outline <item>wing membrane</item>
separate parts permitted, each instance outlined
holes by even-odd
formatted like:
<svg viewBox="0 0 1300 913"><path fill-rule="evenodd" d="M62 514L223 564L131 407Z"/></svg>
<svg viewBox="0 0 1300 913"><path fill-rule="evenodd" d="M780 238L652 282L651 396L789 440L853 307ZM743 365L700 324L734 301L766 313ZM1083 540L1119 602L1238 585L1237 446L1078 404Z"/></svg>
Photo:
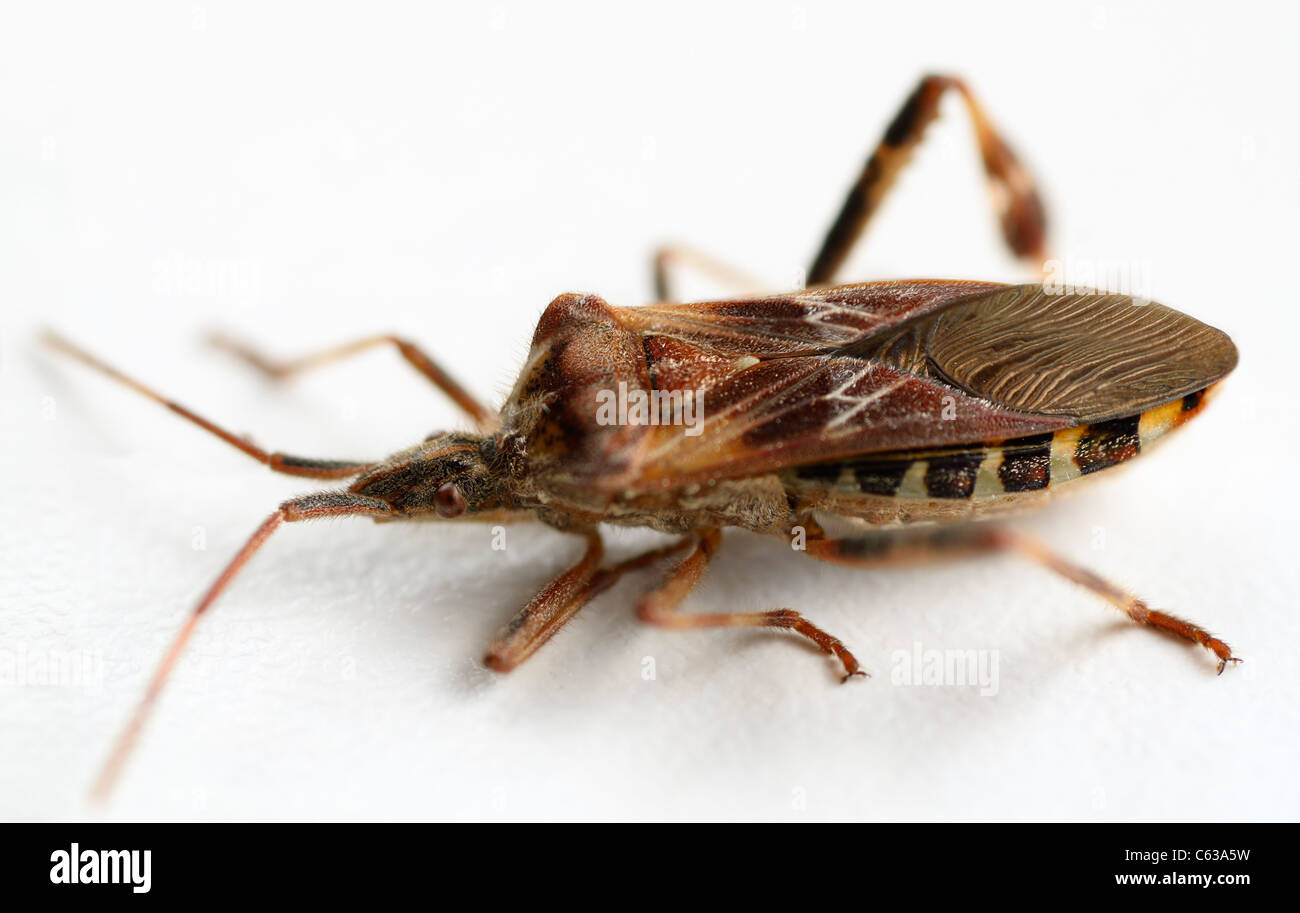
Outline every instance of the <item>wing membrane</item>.
<svg viewBox="0 0 1300 913"><path fill-rule="evenodd" d="M1072 416L1080 425L1133 414L1202 388L1226 375L1236 364L1236 349L1224 333L1160 304L1139 302L1128 296L1109 294L1049 294L1037 286L1021 286L972 299L931 319L927 351L936 372L949 382L1009 407L1034 413Z"/></svg>

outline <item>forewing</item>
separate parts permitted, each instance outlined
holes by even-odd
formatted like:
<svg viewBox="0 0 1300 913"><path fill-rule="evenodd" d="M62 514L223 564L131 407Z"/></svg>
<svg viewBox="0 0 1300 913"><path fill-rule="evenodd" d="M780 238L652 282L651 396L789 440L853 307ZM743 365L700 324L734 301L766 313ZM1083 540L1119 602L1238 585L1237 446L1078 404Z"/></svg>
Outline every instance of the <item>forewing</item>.
<svg viewBox="0 0 1300 913"><path fill-rule="evenodd" d="M664 304L614 309L624 324L649 336L670 336L720 354L766 358L811 354L852 343L933 311L954 300L982 292L1005 288L1003 284L949 280L911 280L867 283L759 298L686 304Z"/></svg>
<svg viewBox="0 0 1300 913"><path fill-rule="evenodd" d="M1047 294L1041 287L926 281L849 286L765 299L618 310L620 319L641 331L656 390L695 390L700 412L698 427L660 426L639 437L629 473L617 480L623 490L673 487L874 453L948 446L1026 436L1134 413L1203 388L1226 374L1235 363L1235 348L1224 334L1178 312L1117 294Z"/></svg>

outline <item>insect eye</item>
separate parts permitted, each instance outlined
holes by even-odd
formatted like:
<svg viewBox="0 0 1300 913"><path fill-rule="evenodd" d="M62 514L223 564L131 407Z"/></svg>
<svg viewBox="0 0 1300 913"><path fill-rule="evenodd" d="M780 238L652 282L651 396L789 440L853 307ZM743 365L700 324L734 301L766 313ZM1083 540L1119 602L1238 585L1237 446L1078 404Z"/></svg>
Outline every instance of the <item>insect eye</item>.
<svg viewBox="0 0 1300 913"><path fill-rule="evenodd" d="M461 515L466 509L466 503L459 489L454 483L448 482L440 486L434 494L433 501L435 512L441 517L450 519Z"/></svg>

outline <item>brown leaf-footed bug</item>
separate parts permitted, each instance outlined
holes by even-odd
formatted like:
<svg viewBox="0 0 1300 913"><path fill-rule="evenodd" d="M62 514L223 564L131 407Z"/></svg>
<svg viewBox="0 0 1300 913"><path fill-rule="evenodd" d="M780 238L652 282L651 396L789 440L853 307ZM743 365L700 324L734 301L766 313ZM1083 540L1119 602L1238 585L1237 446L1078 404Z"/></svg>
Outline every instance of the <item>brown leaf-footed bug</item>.
<svg viewBox="0 0 1300 913"><path fill-rule="evenodd" d="M840 664L844 678L864 674L849 648L794 609L693 615L679 610L731 526L780 537L800 535L809 556L860 567L961 552L1015 551L1090 589L1137 621L1207 647L1223 667L1238 660L1225 643L1199 626L1151 608L1131 594L1005 527L974 522L1044 502L1056 487L1129 460L1203 410L1211 389L1236 365L1236 349L1225 334L1176 311L1126 295L974 281L919 280L829 285L950 89L965 100L1007 244L1020 257L1042 263L1046 221L1034 185L962 81L935 75L921 81L872 153L808 272L808 289L787 294L688 304L670 304L669 267L686 259L723 277L744 281L721 264L683 249L665 249L655 258L656 305L618 308L593 295L567 294L553 300L539 320L525 367L501 410L485 407L414 344L394 336L378 336L282 364L222 336L216 342L272 377L286 377L377 346L391 346L465 411L476 431L441 433L377 462L318 460L265 451L131 379L53 333L48 344L133 388L283 474L350 484L283 502L261 525L200 600L164 658L98 780L97 794L107 792L197 622L271 534L284 523L359 515L379 520L536 520L586 539L585 554L506 624L488 648L485 664L504 673L525 660L586 603L628 572L677 556L667 578L638 602L639 618L670 629L757 626L786 629L806 638ZM599 528L606 523L647 527L680 536L676 543L606 566ZM826 530L828 516L872 527L921 526L832 537Z"/></svg>

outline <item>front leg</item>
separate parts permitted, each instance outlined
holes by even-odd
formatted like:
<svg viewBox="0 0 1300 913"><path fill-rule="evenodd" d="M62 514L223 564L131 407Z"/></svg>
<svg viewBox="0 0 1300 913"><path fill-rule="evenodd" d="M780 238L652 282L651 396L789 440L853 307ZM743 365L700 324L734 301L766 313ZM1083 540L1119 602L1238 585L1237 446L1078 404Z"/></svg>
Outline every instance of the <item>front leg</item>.
<svg viewBox="0 0 1300 913"><path fill-rule="evenodd" d="M212 332L207 339L210 344L238 358L271 379L283 380L379 347L392 346L413 367L453 401L483 431L494 431L500 423L495 412L481 402L432 358L413 343L389 333L363 338L341 345L286 360L272 359L253 347L221 332Z"/></svg>
<svg viewBox="0 0 1300 913"><path fill-rule="evenodd" d="M501 629L490 646L484 660L487 666L499 672L508 672L532 655L590 600L615 584L625 573L643 568L688 546L691 540L683 540L665 547L649 551L604 569L600 568L603 552L603 541L594 529L582 532L586 540L586 549L580 560L539 593Z"/></svg>
<svg viewBox="0 0 1300 913"><path fill-rule="evenodd" d="M510 671L528 658L577 612L591 597L591 584L597 573L603 554L603 543L598 532L593 529L583 532L587 546L580 560L541 591L501 629L489 647L484 662L488 667L502 673Z"/></svg>

